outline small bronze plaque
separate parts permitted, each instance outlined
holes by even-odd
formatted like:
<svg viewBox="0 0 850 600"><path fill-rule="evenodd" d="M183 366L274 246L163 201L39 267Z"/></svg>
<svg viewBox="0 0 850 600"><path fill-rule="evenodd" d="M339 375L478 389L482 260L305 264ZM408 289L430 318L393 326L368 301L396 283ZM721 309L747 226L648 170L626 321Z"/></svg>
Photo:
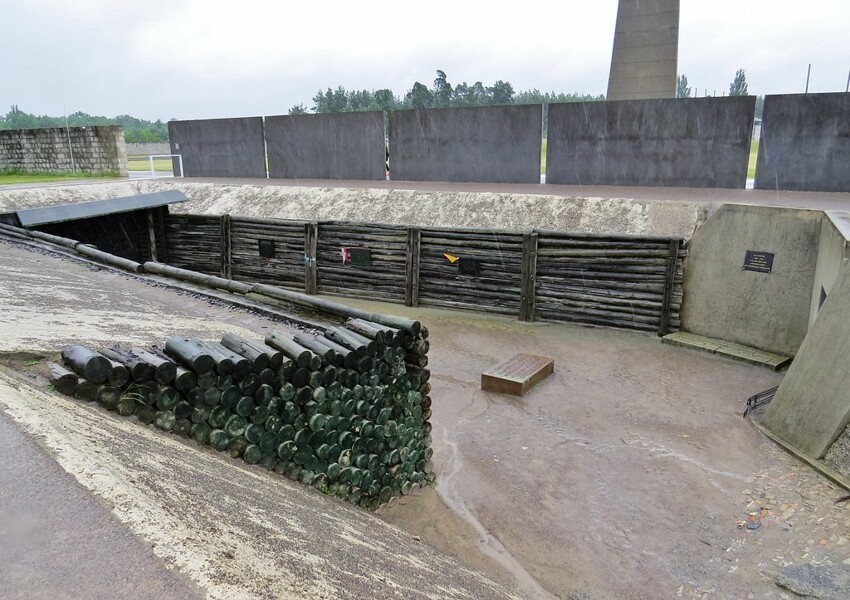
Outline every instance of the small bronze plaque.
<svg viewBox="0 0 850 600"><path fill-rule="evenodd" d="M745 254L745 258L742 270L753 271L771 274L774 255L774 253L749 250Z"/></svg>
<svg viewBox="0 0 850 600"><path fill-rule="evenodd" d="M369 248L357 247L349 248L349 261L351 265L362 266L372 266L371 250Z"/></svg>
<svg viewBox="0 0 850 600"><path fill-rule="evenodd" d="M458 261L458 268L459 274L463 275L480 276L480 259L460 258Z"/></svg>
<svg viewBox="0 0 850 600"><path fill-rule="evenodd" d="M275 245L274 240L265 240L262 239L258 240L259 248L259 256L266 258L276 258Z"/></svg>
<svg viewBox="0 0 850 600"><path fill-rule="evenodd" d="M548 357L525 354L518 354L489 371L482 374L481 383L481 389L487 391L522 396L532 387L554 372L554 360Z"/></svg>

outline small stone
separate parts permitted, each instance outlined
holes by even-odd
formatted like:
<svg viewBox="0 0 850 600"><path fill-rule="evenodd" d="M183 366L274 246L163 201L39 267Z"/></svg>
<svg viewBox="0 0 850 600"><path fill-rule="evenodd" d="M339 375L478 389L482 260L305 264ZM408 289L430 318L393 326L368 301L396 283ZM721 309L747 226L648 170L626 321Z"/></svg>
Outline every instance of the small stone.
<svg viewBox="0 0 850 600"><path fill-rule="evenodd" d="M761 526L761 522L759 521L751 521L746 523L746 528L750 530L756 530L760 528Z"/></svg>

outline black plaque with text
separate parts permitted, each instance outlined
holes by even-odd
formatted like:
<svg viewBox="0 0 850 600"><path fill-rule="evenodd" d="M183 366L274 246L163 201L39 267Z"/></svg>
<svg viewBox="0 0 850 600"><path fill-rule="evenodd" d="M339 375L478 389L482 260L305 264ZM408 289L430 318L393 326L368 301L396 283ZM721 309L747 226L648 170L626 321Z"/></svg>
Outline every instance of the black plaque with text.
<svg viewBox="0 0 850 600"><path fill-rule="evenodd" d="M771 274L774 255L773 253L749 250L745 254L745 258L742 270L752 271Z"/></svg>

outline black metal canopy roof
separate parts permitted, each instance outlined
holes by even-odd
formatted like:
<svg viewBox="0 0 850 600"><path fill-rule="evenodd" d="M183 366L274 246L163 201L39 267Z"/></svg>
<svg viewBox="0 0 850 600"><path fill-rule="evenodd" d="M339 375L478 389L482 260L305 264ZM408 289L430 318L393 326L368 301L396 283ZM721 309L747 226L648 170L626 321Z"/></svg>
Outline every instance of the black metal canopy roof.
<svg viewBox="0 0 850 600"><path fill-rule="evenodd" d="M168 191L71 204L18 210L16 214L23 227L32 227L45 224L77 220L113 214L153 208L185 201L186 197L182 192L175 190Z"/></svg>

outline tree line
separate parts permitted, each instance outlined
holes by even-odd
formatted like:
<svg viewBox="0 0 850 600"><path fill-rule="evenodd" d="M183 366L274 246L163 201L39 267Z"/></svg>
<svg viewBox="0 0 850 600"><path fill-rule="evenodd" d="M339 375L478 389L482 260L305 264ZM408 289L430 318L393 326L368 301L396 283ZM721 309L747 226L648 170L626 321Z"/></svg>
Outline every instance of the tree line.
<svg viewBox="0 0 850 600"><path fill-rule="evenodd" d="M724 93L724 95L733 96L744 96L748 95L748 84L746 78L746 74L744 69L738 69L732 81L729 86L728 94ZM685 74L680 74L677 79L677 83L676 98L686 98L698 96L698 90L694 90L690 87L688 79ZM764 100L764 96L756 96L755 117L761 120L763 111Z"/></svg>
<svg viewBox="0 0 850 600"><path fill-rule="evenodd" d="M123 127L126 141L131 143L168 142L168 128L167 123L160 120L150 121L126 115L120 115L113 118L91 115L78 111L67 116L67 125L73 127L101 125L119 125ZM47 127L66 127L66 118L62 116L57 117L45 115L36 115L20 110L17 105L13 105L5 115L0 115L0 130L40 128Z"/></svg>
<svg viewBox="0 0 850 600"><path fill-rule="evenodd" d="M537 89L516 92L512 83L500 80L486 86L480 80L471 84L466 81L452 85L444 71L437 70L436 77L430 87L418 81L400 98L391 89L365 90L348 90L342 86L318 91L312 100L312 105L309 109L302 103L289 108L289 114L354 112L363 111L388 111L400 109L415 109L505 105L518 104L546 104L558 102L604 101L604 95L555 92L542 92Z"/></svg>

